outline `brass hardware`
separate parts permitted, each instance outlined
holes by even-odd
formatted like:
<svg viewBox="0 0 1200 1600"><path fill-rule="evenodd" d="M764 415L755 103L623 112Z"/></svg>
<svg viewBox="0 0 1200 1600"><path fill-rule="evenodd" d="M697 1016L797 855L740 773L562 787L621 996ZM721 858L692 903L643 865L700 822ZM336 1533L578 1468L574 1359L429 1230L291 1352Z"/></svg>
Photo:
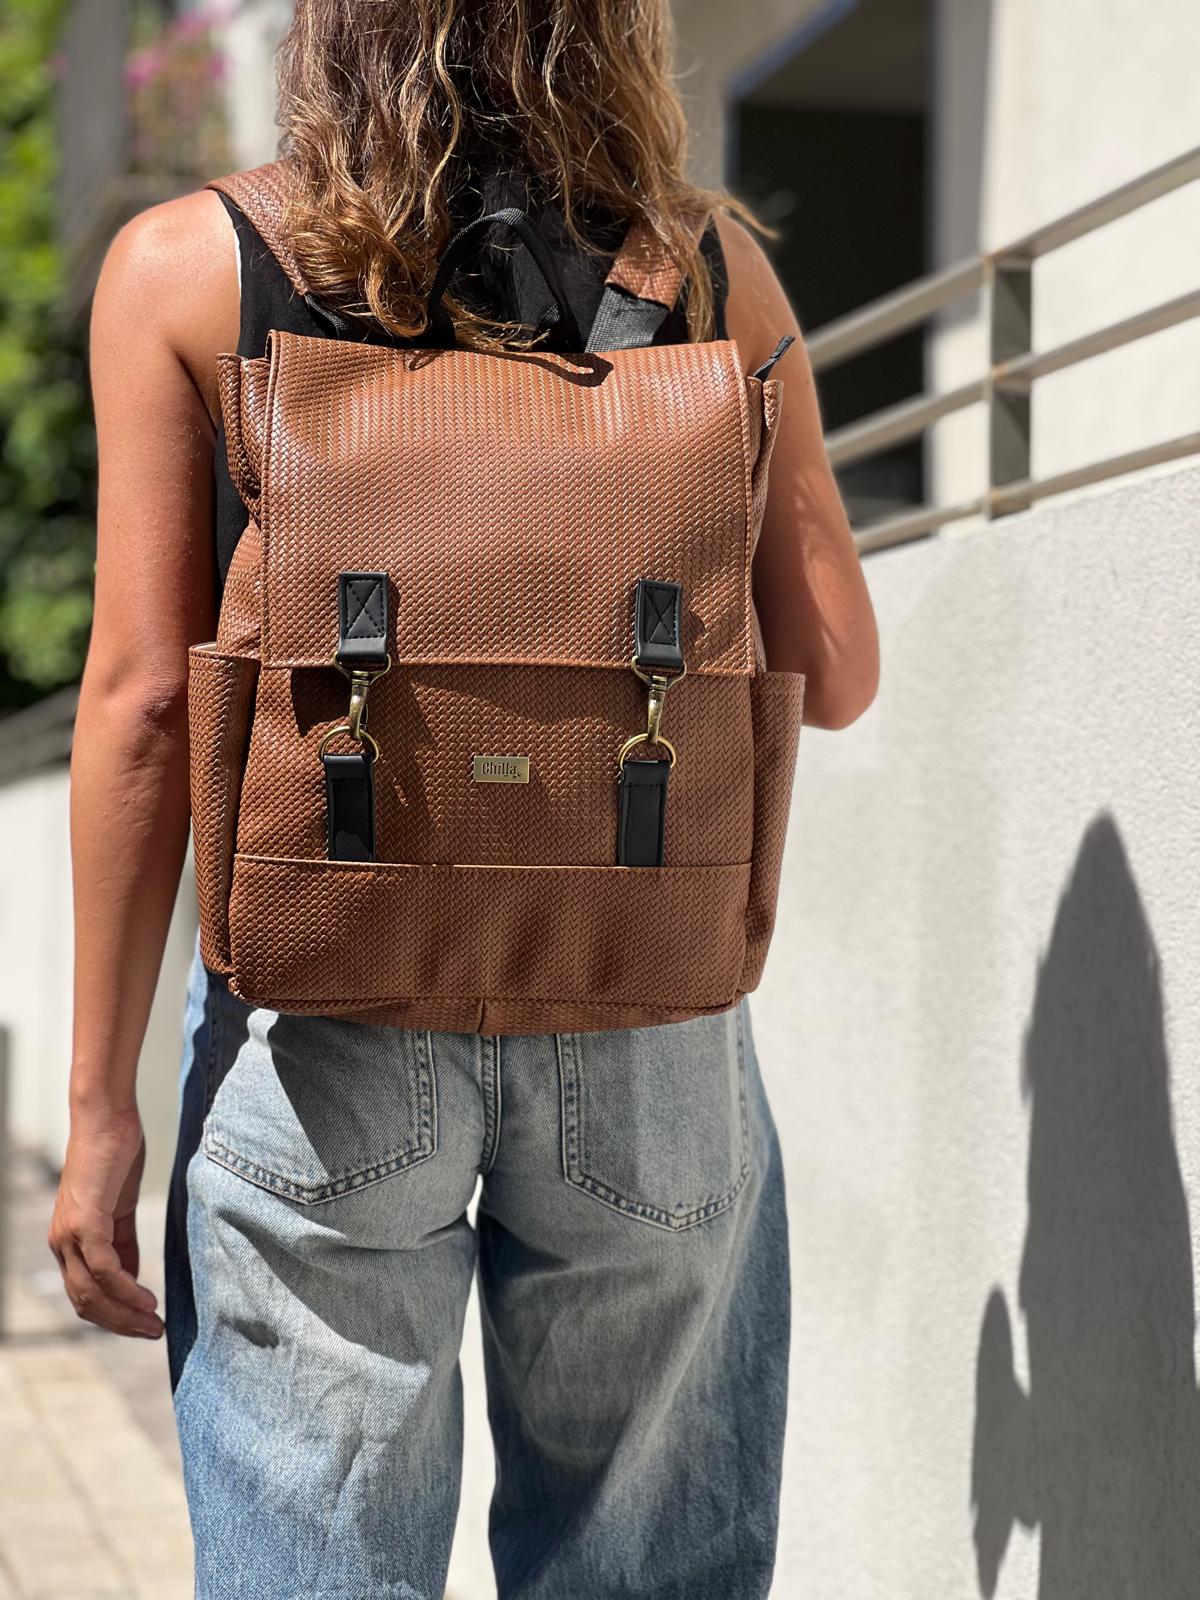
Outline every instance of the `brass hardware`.
<svg viewBox="0 0 1200 1600"><path fill-rule="evenodd" d="M660 733L667 691L686 677L686 664L676 673L670 675L662 673L646 673L633 657L630 664L635 675L649 687L646 733L633 736L622 746L617 763L622 768L630 752L643 743L656 747L662 746L667 751L670 763L673 768L677 758L674 745Z"/></svg>
<svg viewBox="0 0 1200 1600"><path fill-rule="evenodd" d="M335 656L332 663L350 680L350 701L347 722L327 732L318 749L322 759L334 737L343 733L369 748L373 760L378 760L380 753L379 745L367 731L368 698L371 685L390 671L392 663L389 653L382 668L347 667Z"/></svg>
<svg viewBox="0 0 1200 1600"><path fill-rule="evenodd" d="M639 734L628 739L622 747L618 757L618 764L622 769L630 752L644 743L648 743L666 750L671 767L676 764L677 756L675 748L670 740L660 734L658 738L652 741L644 734Z"/></svg>
<svg viewBox="0 0 1200 1600"><path fill-rule="evenodd" d="M668 684L666 680L660 677L655 677L650 680L648 700L647 739L652 745L660 740L661 724Z"/></svg>
<svg viewBox="0 0 1200 1600"><path fill-rule="evenodd" d="M372 761L377 761L380 756L380 747L372 735L361 726L358 734L353 733L348 722L335 727L327 732L322 739L319 748L319 757L323 759L333 739L343 734L356 739L370 750Z"/></svg>
<svg viewBox="0 0 1200 1600"><path fill-rule="evenodd" d="M683 681L687 674L686 662L678 672L670 675L661 673L648 673L639 666L636 657L631 658L630 665L633 672L641 681L649 685L657 679L662 681L668 688Z"/></svg>
<svg viewBox="0 0 1200 1600"><path fill-rule="evenodd" d="M361 740L365 728L368 706L368 696L371 680L365 673L353 673L351 677L351 696L347 721L353 738Z"/></svg>
<svg viewBox="0 0 1200 1600"><path fill-rule="evenodd" d="M480 783L529 784L530 759L526 756L508 756L474 755L472 759L472 782Z"/></svg>

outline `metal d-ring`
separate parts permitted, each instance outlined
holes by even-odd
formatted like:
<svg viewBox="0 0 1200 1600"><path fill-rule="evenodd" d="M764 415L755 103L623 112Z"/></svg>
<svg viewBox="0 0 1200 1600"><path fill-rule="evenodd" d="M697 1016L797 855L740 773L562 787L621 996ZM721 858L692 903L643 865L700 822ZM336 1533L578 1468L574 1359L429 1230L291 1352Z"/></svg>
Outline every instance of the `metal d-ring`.
<svg viewBox="0 0 1200 1600"><path fill-rule="evenodd" d="M632 750L643 744L648 744L655 748L662 748L667 751L669 762L672 769L676 763L677 757L675 748L669 739L660 734L654 739L650 739L647 734L638 734L627 740L621 748L618 758L618 765L623 768L627 758Z"/></svg>
<svg viewBox="0 0 1200 1600"><path fill-rule="evenodd" d="M323 759L330 745L336 737L343 734L358 741L369 749L373 762L380 758L380 748L376 740L360 723L359 732L355 734L348 722L337 726L327 732L322 739L319 748L319 757Z"/></svg>

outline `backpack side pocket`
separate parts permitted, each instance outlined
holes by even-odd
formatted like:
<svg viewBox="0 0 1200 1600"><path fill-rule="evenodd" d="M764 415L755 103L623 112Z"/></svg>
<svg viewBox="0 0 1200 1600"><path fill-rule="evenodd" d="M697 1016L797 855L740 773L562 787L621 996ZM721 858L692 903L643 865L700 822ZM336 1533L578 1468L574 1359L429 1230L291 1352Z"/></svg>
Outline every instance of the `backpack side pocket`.
<svg viewBox="0 0 1200 1600"><path fill-rule="evenodd" d="M201 955L208 969L226 975L230 972L228 908L238 811L259 665L256 658L221 654L210 643L190 649L188 691L192 830L201 931Z"/></svg>
<svg viewBox="0 0 1200 1600"><path fill-rule="evenodd" d="M746 954L739 987L742 992L752 991L760 980L774 926L778 893L802 715L805 680L803 674L784 671L765 671L750 679L754 745L754 826L752 866L746 924Z"/></svg>

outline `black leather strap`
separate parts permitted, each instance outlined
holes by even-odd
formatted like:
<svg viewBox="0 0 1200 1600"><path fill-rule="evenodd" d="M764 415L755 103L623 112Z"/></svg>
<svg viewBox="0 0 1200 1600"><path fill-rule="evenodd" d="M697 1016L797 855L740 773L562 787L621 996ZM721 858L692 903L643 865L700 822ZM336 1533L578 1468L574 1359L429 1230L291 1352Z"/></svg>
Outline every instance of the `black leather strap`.
<svg viewBox="0 0 1200 1600"><path fill-rule="evenodd" d="M339 639L337 655L339 662L348 667L385 667L387 660L388 624L388 578L386 573L370 572L341 572L338 580Z"/></svg>
<svg viewBox="0 0 1200 1600"><path fill-rule="evenodd" d="M682 589L678 583L639 579L636 586L635 609L635 662L645 671L682 671L684 666L681 623Z"/></svg>
<svg viewBox="0 0 1200 1600"><path fill-rule="evenodd" d="M666 804L671 762L664 760L627 760L621 768L619 803L618 865L634 867L654 867L664 865Z"/></svg>
<svg viewBox="0 0 1200 1600"><path fill-rule="evenodd" d="M375 859L374 799L373 788L373 760L366 751L345 754L327 753L322 758L325 770L327 803L328 855L331 860L371 861Z"/></svg>
<svg viewBox="0 0 1200 1600"><path fill-rule="evenodd" d="M670 314L671 309L652 300L638 298L616 284L606 284L585 346L588 352L608 352L650 346L662 324Z"/></svg>

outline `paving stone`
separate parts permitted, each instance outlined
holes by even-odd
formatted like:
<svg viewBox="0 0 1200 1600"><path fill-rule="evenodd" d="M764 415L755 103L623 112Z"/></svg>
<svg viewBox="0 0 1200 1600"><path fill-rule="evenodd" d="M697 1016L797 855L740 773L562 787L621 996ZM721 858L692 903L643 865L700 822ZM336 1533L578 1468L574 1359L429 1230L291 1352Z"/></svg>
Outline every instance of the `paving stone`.
<svg viewBox="0 0 1200 1600"><path fill-rule="evenodd" d="M4 1559L16 1582L18 1593L29 1596L31 1600L44 1600L73 1591L86 1596L129 1596L129 1582L98 1531L89 1529L74 1532L44 1528L28 1528L20 1536L6 1540Z"/></svg>
<svg viewBox="0 0 1200 1600"><path fill-rule="evenodd" d="M98 1354L101 1337L76 1329L48 1334L28 1333L0 1344L0 1600L190 1600L192 1553L181 1475L141 1428ZM162 1372L163 1401L169 1414L169 1396ZM27 1328L38 1319L22 1315Z"/></svg>
<svg viewBox="0 0 1200 1600"><path fill-rule="evenodd" d="M153 1517L139 1514L135 1517L121 1516L108 1524L107 1533L119 1559L131 1574L135 1574L139 1584L181 1582L192 1570L192 1545L186 1517L163 1515Z"/></svg>

